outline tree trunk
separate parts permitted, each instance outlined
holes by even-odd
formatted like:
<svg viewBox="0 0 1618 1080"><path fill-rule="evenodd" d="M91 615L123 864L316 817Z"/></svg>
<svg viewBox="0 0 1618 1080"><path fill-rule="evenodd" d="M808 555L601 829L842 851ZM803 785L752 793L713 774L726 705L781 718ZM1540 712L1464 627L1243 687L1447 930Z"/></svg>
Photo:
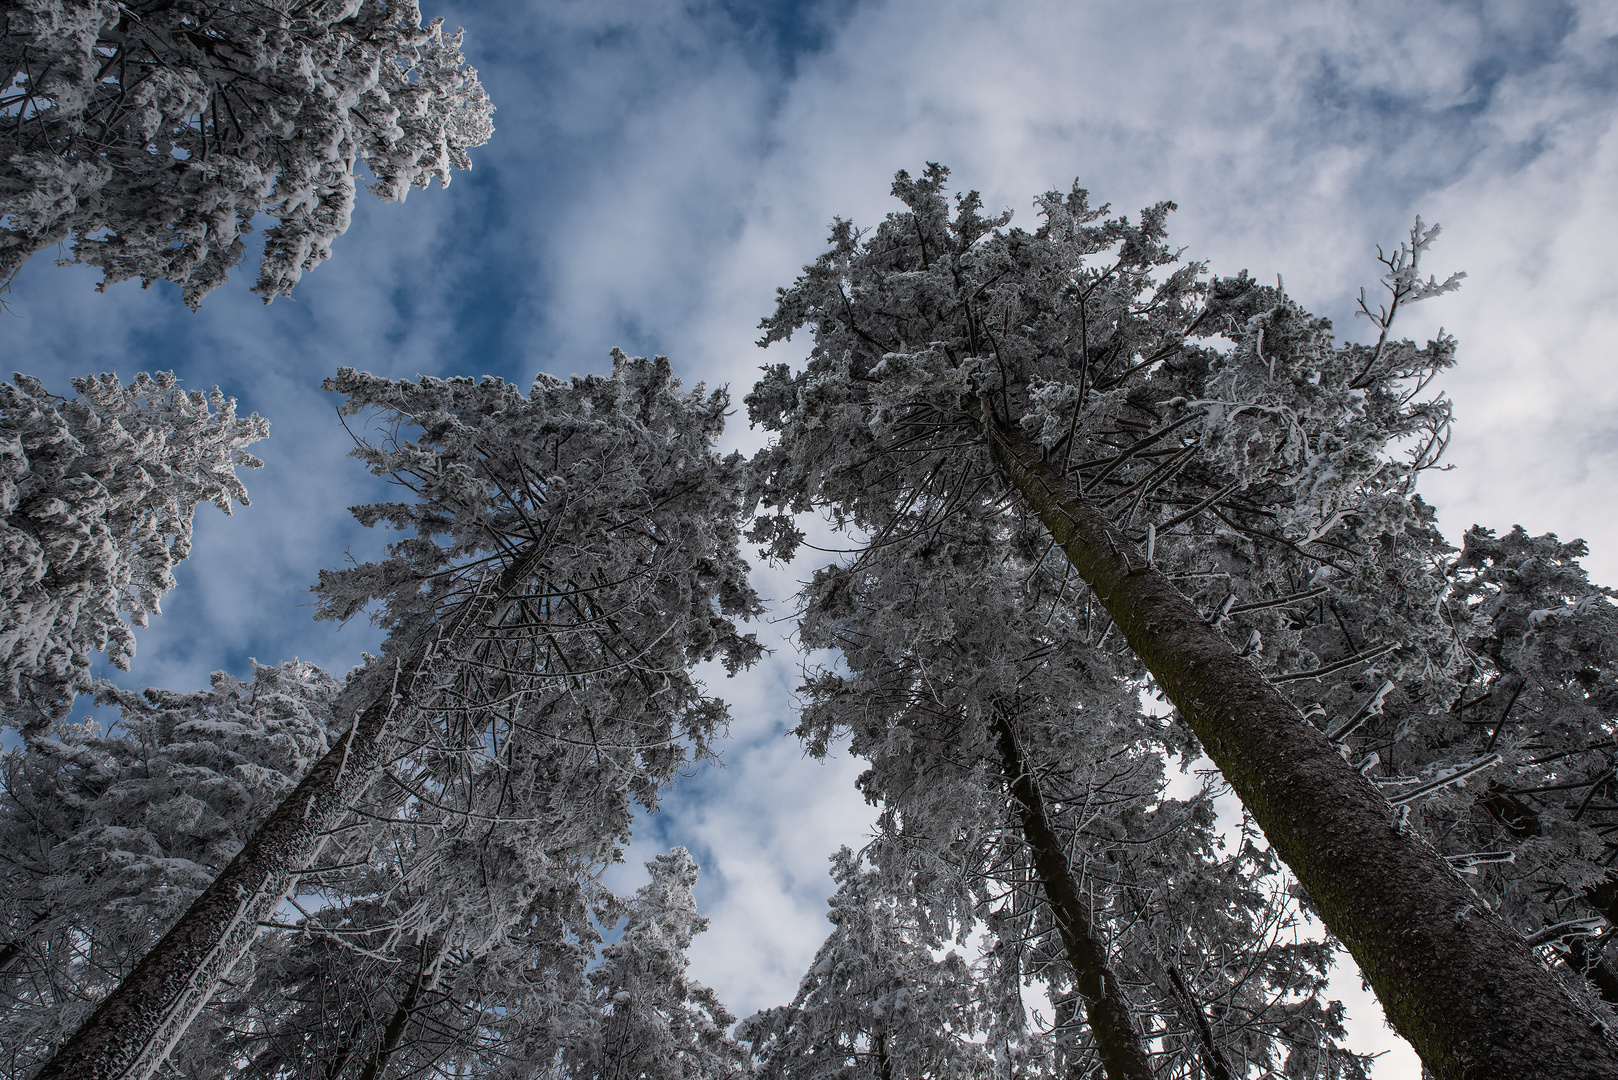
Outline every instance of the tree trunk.
<svg viewBox="0 0 1618 1080"><path fill-rule="evenodd" d="M1233 1074L1214 1038L1213 1032L1201 1003L1197 1000L1172 962L1164 961L1163 966L1175 989L1193 1018L1198 1033L1204 1070L1211 1080L1233 1080Z"/></svg>
<svg viewBox="0 0 1618 1080"><path fill-rule="evenodd" d="M257 830L241 851L37 1075L34 1080L149 1080L229 971L251 946L260 925L278 907L317 858L326 833L337 824L372 783L388 748L387 727L395 713L409 709L414 682L431 660L455 649L464 629L481 625L483 613L499 606L533 568L539 549L537 545L508 566L492 593L470 599L448 619L432 640L402 665L392 688L378 695Z"/></svg>
<svg viewBox="0 0 1618 1080"><path fill-rule="evenodd" d="M405 997L399 1004L385 1029L381 1043L371 1056L358 1080L376 1080L384 1074L392 1054L400 1041L410 1018L415 1010L424 975L418 973Z"/></svg>
<svg viewBox="0 0 1618 1080"><path fill-rule="evenodd" d="M991 421L986 430L989 452L1011 486L1043 523L1179 712L1317 907L1326 925L1354 957L1396 1030L1410 1042L1436 1080L1618 1079L1618 1050L1586 1009L1573 1001L1514 929L1488 911L1455 871L1420 839L1400 828L1397 814L1370 781L1350 768L1333 745L1212 627L1164 575L1147 565L1136 547L1020 434Z"/></svg>
<svg viewBox="0 0 1618 1080"><path fill-rule="evenodd" d="M997 715L993 722L1006 784L1017 805L1025 838L1073 972L1076 991L1085 1004L1086 1015L1108 1080L1153 1080L1153 1069L1132 1023L1128 1004L1110 966L1105 946L1092 932L1090 921L1061 842L1049 822L1037 780L1025 767L1008 717Z"/></svg>

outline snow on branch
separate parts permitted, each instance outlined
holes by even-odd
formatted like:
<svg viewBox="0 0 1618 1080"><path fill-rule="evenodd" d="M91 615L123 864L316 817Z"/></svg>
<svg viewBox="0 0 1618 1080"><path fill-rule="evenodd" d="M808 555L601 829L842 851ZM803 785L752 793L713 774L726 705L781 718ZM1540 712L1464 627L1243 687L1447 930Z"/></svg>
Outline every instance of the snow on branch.
<svg viewBox="0 0 1618 1080"><path fill-rule="evenodd" d="M470 167L467 151L490 138L492 108L473 68L465 67L460 32L446 33L439 19L424 25L416 0L295 4L258 0L213 4L195 0L127 0L117 3L24 0L7 5L1 50L12 96L0 99L0 271L1 286L36 252L70 242L71 261L97 266L105 273L100 288L129 278L176 283L194 310L243 258L255 215L273 215L255 290L267 302L289 293L302 274L329 256L332 243L350 224L360 163L377 178L369 190L385 201L401 201L412 186L448 185L452 169Z"/></svg>
<svg viewBox="0 0 1618 1080"><path fill-rule="evenodd" d="M1389 802L1394 806L1401 806L1462 781L1479 772L1499 764L1504 759L1500 753L1491 753L1444 771L1436 778L1412 790L1389 798Z"/></svg>
<svg viewBox="0 0 1618 1080"><path fill-rule="evenodd" d="M0 720L34 732L67 713L75 695L89 691L92 653L103 652L115 666L127 670L135 650L134 633L120 616L139 627L160 610L160 599L174 584L171 567L189 555L194 507L208 501L226 513L249 500L235 470L263 464L244 448L268 435L268 423L257 415L237 417L234 400L219 392L182 391L172 372L141 374L126 386L111 373L73 380L78 396L67 400L50 393L38 379L20 374L0 386L0 546L5 553L0 587Z"/></svg>

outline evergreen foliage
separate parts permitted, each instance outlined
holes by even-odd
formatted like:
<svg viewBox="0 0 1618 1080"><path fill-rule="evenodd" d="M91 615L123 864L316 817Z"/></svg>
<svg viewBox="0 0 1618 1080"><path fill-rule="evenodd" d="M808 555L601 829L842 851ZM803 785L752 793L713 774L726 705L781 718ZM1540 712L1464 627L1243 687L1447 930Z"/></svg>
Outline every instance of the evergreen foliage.
<svg viewBox="0 0 1618 1080"><path fill-rule="evenodd" d="M830 898L832 931L816 954L792 1004L759 1012L742 1023L738 1036L750 1042L760 1064L758 1076L770 1080L883 1080L924 1076L960 1080L996 1076L994 1047L983 1043L984 1016L973 974L965 960L953 950L935 959L945 941L929 928L922 899L908 889L886 888L880 874L845 847L831 859L838 891Z"/></svg>
<svg viewBox="0 0 1618 1080"><path fill-rule="evenodd" d="M711 989L689 978L685 953L696 935L706 929L709 921L698 914L692 892L699 869L683 847L645 863L651 878L626 905L623 930L617 941L603 948L601 963L589 973L598 1025L594 1038L565 1054L568 1076L598 1080L727 1080L751 1073L747 1052L729 1034L735 1020Z"/></svg>
<svg viewBox="0 0 1618 1080"><path fill-rule="evenodd" d="M265 438L269 424L256 415L238 419L234 401L219 392L183 392L171 372L141 375L127 385L110 373L74 380L75 399L59 399L32 377L17 374L12 383L0 383L0 603L0 721L33 734L68 714L75 696L90 691L93 654L102 651L113 665L127 671L135 650L134 633L121 617L143 627L174 583L171 567L189 554L194 509L209 501L228 514L234 502L249 502L235 469L262 466L244 447Z"/></svg>
<svg viewBox="0 0 1618 1080"><path fill-rule="evenodd" d="M981 927L996 941L990 950L1012 968L998 977L1042 985L1054 1000L1073 1006L1055 1029L1008 1042L1004 1054L1083 1070L1101 1062L1109 1075L1197 1076L1211 1061L1239 1076L1250 1066L1280 1070L1288 1060L1334 1063L1344 1076L1360 1075L1365 1066L1342 1048L1341 1006L1321 1000L1331 949L1302 938L1295 905L1279 890L1275 855L1244 833L1222 854L1209 797L1180 801L1165 797L1164 760L1186 748L1180 727L1141 714L1139 668L1091 597L1064 596L1063 569L1027 522L1001 515L985 520L959 514L925 536L864 550L851 566L822 569L804 592L800 626L805 646L837 649L838 667L811 674L799 734L818 755L849 736L849 749L871 763L859 783L879 811L879 838L867 854L894 890L907 891L930 934L964 943ZM1020 994L988 998L1009 1010L993 1027L1009 1034L1024 1026ZM1148 1051L1137 1032L1173 1032ZM1136 1045L1134 1055L1108 1043Z"/></svg>
<svg viewBox="0 0 1618 1080"><path fill-rule="evenodd" d="M331 242L349 226L355 195L355 170L361 161L377 177L369 190L385 201L402 201L411 186L448 185L452 169L470 167L467 151L490 138L492 109L473 69L463 67L460 33L446 34L439 19L423 27L416 0L224 0L21 0L0 11L0 231L0 284L37 252L72 239L71 261L99 267L106 285L129 279L174 282L194 310L245 255L244 237L260 212L275 216L254 290L270 303L330 254Z"/></svg>
<svg viewBox="0 0 1618 1080"><path fill-rule="evenodd" d="M1462 1076L1475 1059L1598 1077L1615 1057L1588 1008L1569 1000L1508 925L1490 912L1402 822L1381 791L1333 748L1400 693L1430 709L1452 701L1461 681L1459 657L1427 647L1446 627L1437 597L1444 578L1431 512L1414 493L1416 478L1436 463L1449 437L1450 406L1430 385L1453 361L1455 341L1443 335L1420 348L1389 333L1399 308L1456 289L1461 275L1422 279L1420 265L1438 232L1418 221L1399 250L1383 256L1387 302L1361 309L1381 330L1375 345L1343 344L1283 292L1246 276L1208 278L1166 245L1167 202L1142 211L1138 223L1091 206L1083 188L1043 196L1036 231L1008 228L1009 214L986 217L976 193L946 199L947 171L933 164L920 179L899 172L892 190L905 206L868 233L838 220L827 251L779 296L761 346L810 328L814 344L803 370L770 365L748 400L751 419L777 436L756 459L758 497L769 510L750 534L771 558L790 558L804 539L792 517L816 509L856 540L861 573L893 547L941 548L960 521L1032 517L1075 572L1062 587L1089 594L1174 704L1187 746L1205 747L1323 921L1351 951L1400 1030L1436 1076ZM1485 1023L1469 998L1490 1000ZM910 643L877 641L891 656Z"/></svg>
<svg viewBox="0 0 1618 1080"><path fill-rule="evenodd" d="M205 892L46 1068L46 1076L93 1075L112 1067L149 1075L253 944L253 932L304 879L318 889L331 872L334 897L364 913L355 932L379 934L386 949L406 942L416 969L394 1010L414 1014L448 962L463 970L521 938L552 878L589 873L615 857L635 802L654 807L661 790L690 759L706 754L727 713L689 670L711 658L734 670L756 659L760 646L734 624L758 611L738 549L744 462L713 452L728 401L723 393L681 392L666 361L618 355L611 378L537 379L528 395L498 379L393 381L344 370L328 386L347 395L344 413L373 415L380 434L355 454L411 492L412 500L355 508L360 521L408 531L383 560L323 574L317 588L325 617L348 618L369 606L388 633L382 652L351 680L341 711L357 717ZM400 1036L390 1020L381 1024L381 1046Z"/></svg>
<svg viewBox="0 0 1618 1080"><path fill-rule="evenodd" d="M216 671L210 690L188 693L149 690L139 694L100 682L96 698L117 709L119 721L104 733L94 721L54 723L48 733L0 757L5 796L0 806L0 908L4 913L6 944L0 948L0 989L6 1009L4 1075L26 1077L82 1022L240 850L245 840L327 747L327 730L340 684L314 666L294 661L276 666L255 665L250 682Z"/></svg>
<svg viewBox="0 0 1618 1080"><path fill-rule="evenodd" d="M715 452L729 396L680 389L667 361L615 354L611 377L389 380L344 368L330 381L367 468L405 493L353 513L402 533L382 559L320 574L319 618L373 617L387 639L344 683L296 660L192 694L93 687L122 717L112 731L64 720L98 650L127 668L133 633L172 584L197 501L246 502L234 469L267 426L220 395L181 394L172 376L80 379L69 402L22 375L0 387L3 717L27 737L0 760L7 1075L366 1080L436 1075L518 1080L988 1080L1366 1079L1370 1059L1344 1048L1343 1008L1324 994L1337 934L1437 1077L1470 1076L1474 1064L1602 1077L1618 1000L1614 705L1618 705L1618 592L1589 583L1582 542L1472 528L1458 553L1446 544L1416 486L1444 451L1452 415L1432 381L1453 364L1454 340L1394 340L1398 310L1457 287L1419 272L1438 230L1420 223L1384 262L1385 301L1359 305L1380 331L1374 345L1344 344L1277 285L1209 275L1166 245L1166 203L1129 221L1074 189L1045 195L1032 233L946 192L943 168L893 184L905 207L868 233L838 221L828 251L780 296L761 345L813 331L806 367L769 366L746 403L773 440L751 463ZM879 815L871 845L833 857L832 928L791 1003L737 1021L688 971L698 868L683 847L646 863L652 880L626 901L600 879L685 767L714 756L729 714L692 670L713 659L735 673L762 653L737 624L763 612L738 551L743 519L761 502L750 537L783 561L805 545L797 514L822 511L854 546L799 594L799 643L828 659L806 670L797 735L816 757L845 745L868 764L858 784ZM281 215L258 291L283 296L346 223L355 155L373 163L385 199L446 171L487 135L488 104L451 40L403 4L291 10L105 7L73 16L91 54L144 71L113 105L83 91L107 136L130 101L168 87L182 118L147 102L144 154L168 153L176 185L221 182L229 140L196 102L231 102L241 80L174 82L158 39L168 32L219 73L246 61L232 34L251 34L267 82L326 57L325 157L242 189ZM202 229L154 211L122 233L64 210L38 233L80 229L76 257L120 276L181 281L193 307L240 255L247 203L232 203ZM72 81L22 49L14 139L65 121ZM1177 800L1168 776L1208 753L1247 805L1222 836L1212 786ZM7 45L71 19L28 5L7 15ZM295 130L272 86L255 99L262 135ZM28 256L27 214L8 210L10 270ZM123 175L108 142L102 186Z"/></svg>

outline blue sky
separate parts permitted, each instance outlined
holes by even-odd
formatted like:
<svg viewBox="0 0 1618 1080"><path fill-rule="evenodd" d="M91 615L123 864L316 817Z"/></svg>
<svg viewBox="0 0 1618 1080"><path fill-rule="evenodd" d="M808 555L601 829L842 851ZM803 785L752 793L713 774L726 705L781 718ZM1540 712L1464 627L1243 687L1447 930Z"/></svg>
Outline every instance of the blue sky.
<svg viewBox="0 0 1618 1080"><path fill-rule="evenodd" d="M1442 325L1461 339L1461 365L1447 383L1460 419L1447 472L1427 486L1451 537L1474 522L1587 537L1597 578L1618 583L1618 386L1612 376L1618 316L1611 252L1618 241L1618 8L1598 2L991 3L956 0L786 2L425 2L425 13L467 28L465 48L497 107L495 136L447 191L414 192L403 205L363 200L331 261L303 279L293 300L260 305L246 267L192 316L169 286L94 291L95 273L37 257L22 272L0 318L0 356L65 393L70 375L175 368L193 389L217 385L272 421L263 470L245 477L254 502L231 518L199 510L196 548L160 618L141 634L131 685L205 686L208 671L299 656L341 671L377 640L372 628L311 623L305 590L320 567L377 552L383 539L354 527L345 507L375 497L318 382L343 363L385 374L531 375L606 370L609 348L670 355L683 378L747 390L758 364L801 356L801 342L764 354L751 345L774 292L819 252L834 214L869 224L888 211L892 171L944 161L958 183L1031 224L1033 195L1080 181L1122 211L1173 198L1172 238L1220 272L1282 273L1290 293L1355 337L1367 328L1350 317L1359 286L1375 286L1374 245L1397 243L1416 214L1445 226L1429 269L1469 273L1462 292L1415 308L1399 329L1421 340ZM772 658L744 680L714 680L736 717L724 764L680 787L659 819L644 822L624 885L653 850L686 842L706 869L699 896L714 925L695 948L695 969L740 1013L788 999L823 930L826 858L839 843L857 843L870 815L852 789L853 762L809 763L785 736L799 659L782 640ZM783 599L812 565L759 571L761 591ZM1362 1046L1388 1044L1374 1005L1353 1001ZM760 442L739 417L726 441L748 450ZM1395 1053L1378 1077L1417 1076Z"/></svg>

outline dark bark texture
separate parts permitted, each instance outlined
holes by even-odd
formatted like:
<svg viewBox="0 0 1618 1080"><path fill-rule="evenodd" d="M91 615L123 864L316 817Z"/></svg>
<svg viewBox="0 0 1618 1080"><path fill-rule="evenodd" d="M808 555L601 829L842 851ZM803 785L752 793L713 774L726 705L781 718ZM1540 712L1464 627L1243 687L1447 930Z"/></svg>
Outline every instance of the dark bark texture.
<svg viewBox="0 0 1618 1080"><path fill-rule="evenodd" d="M1352 954L1397 1031L1410 1042L1436 1080L1618 1079L1618 1050L1585 1007L1570 996L1511 926L1486 910L1454 869L1420 839L1399 827L1399 816L1371 782L1347 766L1333 745L1215 630L1165 576L1146 565L1138 549L1018 432L995 425L987 433L991 456L1094 593L1316 905L1326 925Z"/></svg>
<svg viewBox="0 0 1618 1080"><path fill-rule="evenodd" d="M1216 1043L1211 1026L1204 1010L1172 963L1165 963L1164 968L1196 1026L1201 1044L1201 1054L1203 1066L1210 1080L1235 1080L1230 1067Z"/></svg>
<svg viewBox="0 0 1618 1080"><path fill-rule="evenodd" d="M1049 903L1074 976L1075 990L1082 1001L1107 1080L1154 1080L1154 1071L1131 1021L1131 1013L1116 976L1109 965L1107 949L1094 932L1059 835L1051 828L1037 780L1025 767L1009 719L997 715L994 726L1005 781L1015 803L1035 869Z"/></svg>
<svg viewBox="0 0 1618 1080"><path fill-rule="evenodd" d="M499 606L531 569L532 552L509 565L492 594L469 600L416 655L403 664L393 687L377 696L260 827L231 862L37 1075L34 1080L146 1080L155 1072L225 976L250 947L261 922L269 918L317 858L325 835L341 821L377 776L389 745L388 729L391 718L410 707L411 686L430 660L455 646L462 630L480 625L491 608Z"/></svg>

